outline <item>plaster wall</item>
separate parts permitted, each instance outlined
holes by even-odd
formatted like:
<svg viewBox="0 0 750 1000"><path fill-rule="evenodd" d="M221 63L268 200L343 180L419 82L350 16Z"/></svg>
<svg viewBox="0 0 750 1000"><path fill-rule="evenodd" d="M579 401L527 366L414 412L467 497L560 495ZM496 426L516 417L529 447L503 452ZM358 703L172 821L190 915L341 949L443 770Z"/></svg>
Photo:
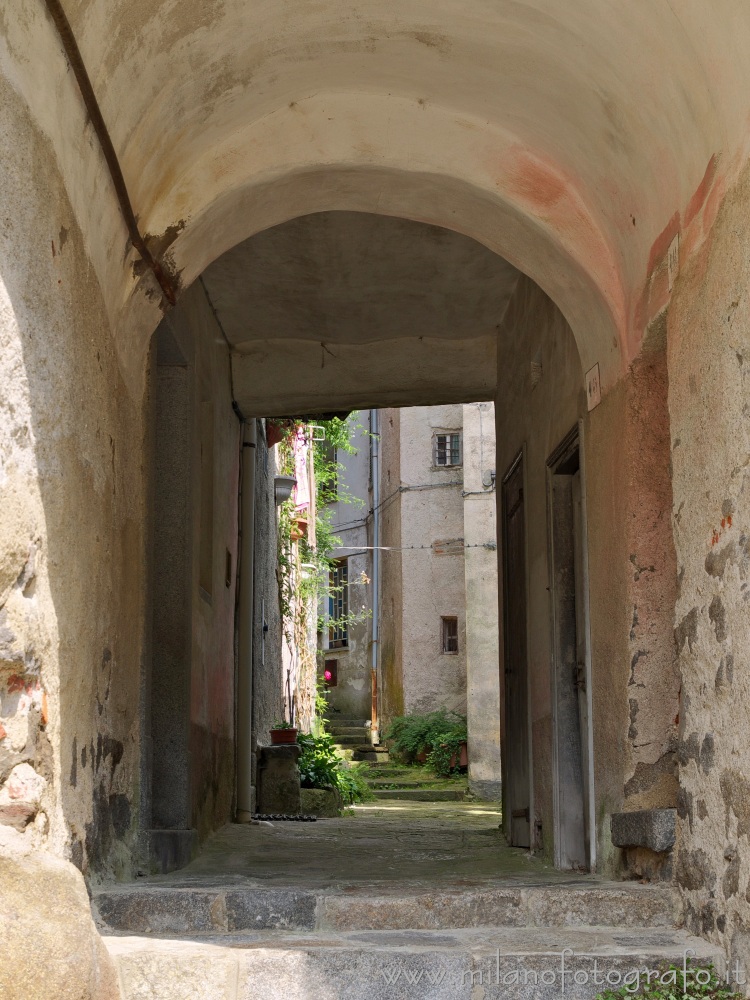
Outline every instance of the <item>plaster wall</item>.
<svg viewBox="0 0 750 1000"><path fill-rule="evenodd" d="M557 308L527 279L522 279L500 329L497 417L498 474L501 478L523 446L527 488L525 492L527 555L529 708L532 751L533 813L538 843L546 854L552 856L553 806L553 761L552 646L547 516L547 460L569 431L581 420L587 517L593 716L594 793L599 870L615 873L621 859L609 840L609 814L624 808L672 807L676 800L674 741L679 683L670 620L675 590L675 559L668 513L672 502L668 457L667 383L663 341L657 328L652 329L643 356L589 414L587 410L582 369L573 337Z"/></svg>
<svg viewBox="0 0 750 1000"><path fill-rule="evenodd" d="M153 477L154 511L151 601L153 637L150 690L143 693L149 704L151 744L149 756L153 777L150 827L176 830L194 829L201 840L230 817L234 792L234 689L234 615L237 562L237 511L240 426L231 406L228 352L201 284L196 283L157 331L153 389L156 399L156 442Z"/></svg>
<svg viewBox="0 0 750 1000"><path fill-rule="evenodd" d="M611 846L609 816L614 810L674 807L677 795L676 732L680 683L673 630L673 613L678 587L674 541L668 513L672 506L672 480L669 453L668 377L662 320L649 326L641 356L632 364L625 379L583 420L588 514L593 699L594 773L599 868L615 873L623 863L619 852Z"/></svg>
<svg viewBox="0 0 750 1000"><path fill-rule="evenodd" d="M355 430L352 441L357 453L338 452L338 461L343 467L339 474L340 494L354 498L354 503L341 499L330 505L330 516L334 535L341 539L342 548L333 550L334 557L348 557L349 595L349 612L355 617L348 629L348 644L346 649L334 649L325 652L325 659L337 659L337 686L330 689L329 702L333 712L353 719L369 719L371 715L372 689L371 685L372 593L372 574L371 525L370 458L369 418L368 413L354 413L349 419ZM329 640L325 634L324 644Z"/></svg>
<svg viewBox="0 0 750 1000"><path fill-rule="evenodd" d="M308 212L346 209L396 215L446 226L475 237L535 279L558 303L577 334L584 369L598 357L606 387L614 383L638 349L644 324L658 308L662 292L653 286L654 264L684 220L693 247L706 236L713 205L745 161L750 67L743 57L750 31L744 0L733 0L718 19L698 0L686 0L677 11L665 0L625 8L588 0L572 10L560 0L501 5L489 15L484 5L438 4L427 16L416 0L405 7L324 4L301 15L296 5L255 8L237 0L203 4L195 0L149 9L101 0L72 0L65 5L124 170L141 228L166 267L187 287L220 254L263 229ZM85 236L131 391L141 394L149 337L159 318L159 296L152 277L136 265L100 154L55 30L41 5L22 0L3 12L1 64L53 146L77 221Z"/></svg>
<svg viewBox="0 0 750 1000"><path fill-rule="evenodd" d="M679 275L668 314L669 405L674 496L673 520L678 572L678 592L674 624L680 667L678 840L674 875L687 903L687 923L691 929L725 945L732 957L750 966L750 731L748 727L750 623L748 604L750 592L750 425L748 403L750 396L750 264L746 250L750 236L750 177L747 170L720 209L710 241Z"/></svg>
<svg viewBox="0 0 750 1000"><path fill-rule="evenodd" d="M229 353L201 285L197 282L185 295L179 307L167 322L180 338L186 338L192 346L191 357L193 379L192 475L190 537L192 547L190 600L191 604L190 746L192 818L201 839L230 817L234 787L234 618L237 557L238 476L240 424L232 409L229 373Z"/></svg>
<svg viewBox="0 0 750 1000"><path fill-rule="evenodd" d="M146 434L146 404L128 395L114 348L107 314L91 262L48 140L41 134L22 100L0 73L0 131L4 153L0 161L0 214L9 221L0 234L0 558L0 780L4 782L13 767L26 762L37 775L22 794L30 803L24 837L66 859L91 876L109 873L125 878L134 874L138 823L139 694L141 671L146 657L144 576L147 515L143 457Z"/></svg>
<svg viewBox="0 0 750 1000"><path fill-rule="evenodd" d="M483 798L499 800L501 788L500 727L500 667L498 637L498 606L496 505L493 487L484 486L484 478L496 469L494 404L481 402L464 405L462 415L464 459L464 564L466 620L466 664L469 782L472 791Z"/></svg>
<svg viewBox="0 0 750 1000"><path fill-rule="evenodd" d="M523 447L526 482L524 497L527 544L527 648L533 794L532 829L536 823L536 843L551 858L553 822L552 807L552 728L550 614L548 587L546 462L549 455L575 424L583 405L582 376L576 346L563 318L550 301L527 278L522 278L502 323L499 346L498 394L495 403L497 452L497 477L499 483ZM499 548L500 658L503 663L503 599L502 554ZM541 364L542 377L535 385L532 376L532 363ZM498 523L502 523L501 489L497 489ZM504 761L513 759L503 743Z"/></svg>
<svg viewBox="0 0 750 1000"><path fill-rule="evenodd" d="M402 651L401 670L405 713L424 713L444 707L462 714L466 713L466 643L465 620L462 467L436 467L433 463L433 435L438 431L461 431L462 406L408 407L394 412L400 426L400 482L381 487L382 501L386 505L388 496L398 505L400 518L401 572L396 591L384 590L385 603L392 599L402 605ZM442 653L441 616L455 616L458 620L458 654Z"/></svg>

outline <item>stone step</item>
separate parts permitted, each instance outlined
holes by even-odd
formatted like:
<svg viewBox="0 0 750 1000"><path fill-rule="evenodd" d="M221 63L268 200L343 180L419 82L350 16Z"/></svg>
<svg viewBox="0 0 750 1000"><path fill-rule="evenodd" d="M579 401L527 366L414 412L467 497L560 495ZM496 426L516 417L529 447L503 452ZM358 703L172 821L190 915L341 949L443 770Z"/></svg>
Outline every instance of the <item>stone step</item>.
<svg viewBox="0 0 750 1000"><path fill-rule="evenodd" d="M139 937L104 937L104 942L118 969L124 1000L205 998L209 1000L253 1000L257 997L284 997L317 1000L342 997L352 1000L418 996L438 1000L471 1000L476 997L533 1000L540 997L588 1000L606 987L605 977L626 976L638 969L657 969L667 962L681 966L684 952L690 947L701 962L720 962L719 949L681 931L640 929L636 932L610 926L599 928L559 929L555 931L511 928L443 931L300 932L259 932L240 935L212 935L203 940L163 940Z"/></svg>
<svg viewBox="0 0 750 1000"><path fill-rule="evenodd" d="M450 789L397 788L393 789L373 788L372 791L376 799L391 799L430 802L453 801L461 801L465 798L466 790L462 788Z"/></svg>
<svg viewBox="0 0 750 1000"><path fill-rule="evenodd" d="M182 934L230 933L261 930L333 930L348 931L417 929L434 930L487 927L534 927L551 928L614 925L624 928L674 928L681 915L678 893L668 886L580 881L572 884L451 886L443 889L406 888L380 889L369 886L351 886L344 890L233 885L226 887L175 887L160 885L121 885L95 890L92 901L96 914L109 931L172 936Z"/></svg>
<svg viewBox="0 0 750 1000"><path fill-rule="evenodd" d="M412 773L409 768L395 764L387 763L383 764L379 761L370 763L365 773L368 781L371 778L386 778L390 776L397 776Z"/></svg>
<svg viewBox="0 0 750 1000"><path fill-rule="evenodd" d="M379 762L388 761L389 757L386 747L372 746L365 749L360 748L353 750L351 759L357 762Z"/></svg>
<svg viewBox="0 0 750 1000"><path fill-rule="evenodd" d="M359 718L353 718L335 715L326 717L326 722L329 728L333 728L341 726L348 727L354 727L362 729L366 728L369 730L371 726L370 720L366 720Z"/></svg>
<svg viewBox="0 0 750 1000"><path fill-rule="evenodd" d="M397 776L385 776L372 778L367 775L366 780L371 789L415 789L434 790L430 786L441 782L441 789L467 791L465 782L453 781L457 788L449 787L448 783L452 779L426 778L422 780L407 778L401 778Z"/></svg>
<svg viewBox="0 0 750 1000"><path fill-rule="evenodd" d="M367 738L364 738L360 735L341 735L335 734L333 738L335 745L339 746L369 749L372 745Z"/></svg>
<svg viewBox="0 0 750 1000"><path fill-rule="evenodd" d="M361 727L345 726L333 726L328 730L334 738L345 736L350 737L355 737L360 740L370 743L370 730Z"/></svg>

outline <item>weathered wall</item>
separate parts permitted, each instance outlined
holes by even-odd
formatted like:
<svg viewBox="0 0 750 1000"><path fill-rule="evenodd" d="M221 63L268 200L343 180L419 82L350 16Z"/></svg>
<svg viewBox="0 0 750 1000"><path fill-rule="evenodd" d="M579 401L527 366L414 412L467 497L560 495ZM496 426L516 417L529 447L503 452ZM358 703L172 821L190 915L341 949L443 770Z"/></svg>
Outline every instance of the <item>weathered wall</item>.
<svg viewBox="0 0 750 1000"><path fill-rule="evenodd" d="M19 97L0 78L0 127L6 152L0 164L0 205L9 222L0 235L2 414L0 421L2 510L0 544L0 683L2 691L0 754L3 782L13 766L28 760L42 780L41 808L28 833L87 872L132 874L138 816L132 793L137 784L139 679L144 647L144 550L143 407L125 392L99 291L48 145L35 129Z"/></svg>
<svg viewBox="0 0 750 1000"><path fill-rule="evenodd" d="M153 377L156 429L152 490L154 499L151 601L153 635L150 696L153 827L196 830L200 840L230 818L234 791L234 617L237 558L237 509L240 424L232 409L228 351L200 282L195 283L156 333L156 362Z"/></svg>
<svg viewBox="0 0 750 1000"><path fill-rule="evenodd" d="M668 446L667 385L663 340L657 323L645 342L643 355L594 410L587 414L580 359L570 331L556 307L527 279L523 279L503 321L499 351L499 385L496 405L499 478L525 443L528 492L526 498L528 601L528 642L534 805L544 852L552 854L553 796L551 647L546 462L566 434L582 419L587 512L591 638L595 798L599 870L615 872L621 860L609 839L609 816L614 810L674 806L676 797L674 745L678 684L670 619L675 590L675 561L668 514L671 504ZM541 364L541 378L532 377L532 363Z"/></svg>
<svg viewBox="0 0 750 1000"><path fill-rule="evenodd" d="M488 489L483 483L484 477L496 470L494 403L475 403L462 406L464 457L463 481L464 501L463 525L465 542L464 557L466 624L466 663L469 781L471 791L484 798L499 800L501 788L500 730L500 668L498 638L498 575L496 519L496 505L492 485Z"/></svg>
<svg viewBox="0 0 750 1000"><path fill-rule="evenodd" d="M527 651L531 724L533 789L532 824L541 822L541 841L536 841L551 858L553 830L552 747L553 733L551 690L550 602L548 589L546 461L550 454L575 424L583 405L581 366L574 341L560 312L528 278L522 278L501 326L498 350L498 393L495 404L498 484L525 444L525 469L527 489L524 493L527 546ZM502 610L503 602L502 551L499 546L500 655L502 664L504 655ZM532 377L532 363L541 364L541 378L537 383ZM498 486L498 524L502 519L501 490ZM508 761L513 757L503 749Z"/></svg>
<svg viewBox="0 0 750 1000"><path fill-rule="evenodd" d="M0 218L0 490L0 846L4 903L16 917L0 931L3 953L14 957L0 977L0 992L11 1000L42 995L51 989L61 997L109 998L117 995L116 982L93 925L82 880L66 858L90 875L112 872L125 878L133 872L138 818L133 792L137 786L139 678L144 645L143 565L144 486L141 461L144 427L142 404L127 396L114 352L109 325L85 245L64 190L50 146L35 127L24 104L0 72Z"/></svg>
<svg viewBox="0 0 750 1000"><path fill-rule="evenodd" d="M383 589L384 614L388 613L391 600L402 607L402 628L400 669L405 712L429 712L443 707L466 714L466 655L462 485L464 472L461 467L438 468L433 465L433 434L438 430L461 430L462 407L453 406L412 407L386 413L399 424L400 471L398 482L384 483L381 488L382 502L397 489L402 491L390 498L400 517L401 577ZM459 649L458 654L442 653L441 616L458 617ZM391 467L390 442L384 440L382 450L386 472ZM385 553L386 562L392 553Z"/></svg>
<svg viewBox="0 0 750 1000"><path fill-rule="evenodd" d="M347 208L454 224L519 266L558 301L580 338L585 368L598 352L613 382L622 358L611 337L630 323L632 285L641 281L651 245L677 206L688 202L712 156L722 150L719 174L734 170L747 112L748 68L742 56L750 32L742 0L731 0L727 17L710 18L700 0L685 0L677 12L664 0L626 10L599 0L585 0L572 11L558 0L497 6L440 4L427 19L420 3L362 10L325 4L301 13L292 3L254 9L239 0L144 10L98 0L69 3L69 15L131 188L136 213L159 250L167 244L187 284L213 259L254 232L305 212ZM126 315L133 283L122 263L125 239L98 154L93 154L79 97L43 7L21 0L4 12L4 31L15 72L29 92L47 92L36 111L51 134L88 236L112 317L123 315L121 349L139 373L148 332L140 329L144 305Z"/></svg>
<svg viewBox="0 0 750 1000"><path fill-rule="evenodd" d="M588 511L596 812L600 870L613 871L622 863L620 852L611 846L609 816L613 811L669 807L676 805L677 783L675 751L679 688L672 624L677 585L674 545L669 517L672 501L667 402L668 384L662 321L657 320L645 337L642 355L584 423Z"/></svg>
<svg viewBox="0 0 750 1000"><path fill-rule="evenodd" d="M750 597L750 413L750 261L746 252L750 237L750 173L746 170L738 187L725 199L708 242L677 280L668 319L669 400L674 498L674 534L677 552L679 591L675 622L682 686L679 722L680 783L678 849L674 874L686 897L688 925L694 930L726 944L734 956L750 966L750 730L748 726L750 623L747 604Z"/></svg>

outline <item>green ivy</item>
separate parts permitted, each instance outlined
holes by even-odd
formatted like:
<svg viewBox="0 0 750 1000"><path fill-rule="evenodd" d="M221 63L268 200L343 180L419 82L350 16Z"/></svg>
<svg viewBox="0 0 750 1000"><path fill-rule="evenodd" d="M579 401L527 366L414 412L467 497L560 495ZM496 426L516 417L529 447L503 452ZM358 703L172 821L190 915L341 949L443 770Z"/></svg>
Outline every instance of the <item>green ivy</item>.
<svg viewBox="0 0 750 1000"><path fill-rule="evenodd" d="M363 801L372 796L361 769L356 765L349 765L340 756L330 734L323 732L316 736L309 734L298 734L297 741L302 750L298 763L302 788L326 788L338 790L345 804Z"/></svg>
<svg viewBox="0 0 750 1000"><path fill-rule="evenodd" d="M650 979L642 972L638 980L622 986L615 990L607 989L598 994L595 1000L626 1000L634 996L650 1000L744 1000L744 994L732 989L725 979L719 977L712 964L697 963L688 957L685 968L674 964L661 966ZM707 981L696 981L696 975Z"/></svg>

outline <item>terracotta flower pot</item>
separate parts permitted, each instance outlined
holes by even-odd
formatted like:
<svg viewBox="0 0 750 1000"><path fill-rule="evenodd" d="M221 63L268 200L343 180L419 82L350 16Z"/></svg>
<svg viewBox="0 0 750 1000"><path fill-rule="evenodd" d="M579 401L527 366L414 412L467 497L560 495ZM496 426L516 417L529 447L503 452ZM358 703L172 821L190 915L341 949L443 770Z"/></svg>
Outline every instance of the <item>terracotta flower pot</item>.
<svg viewBox="0 0 750 1000"><path fill-rule="evenodd" d="M466 742L461 742L460 748L458 766L463 768L468 766L468 751ZM456 756L454 753L450 760L450 768L453 769L456 765Z"/></svg>
<svg viewBox="0 0 750 1000"><path fill-rule="evenodd" d="M296 743L298 728L286 728L284 729L271 729L270 731L271 741L272 745L287 745Z"/></svg>
<svg viewBox="0 0 750 1000"><path fill-rule="evenodd" d="M306 536L308 527L308 519L299 517L292 520L290 535L292 541L297 541Z"/></svg>

